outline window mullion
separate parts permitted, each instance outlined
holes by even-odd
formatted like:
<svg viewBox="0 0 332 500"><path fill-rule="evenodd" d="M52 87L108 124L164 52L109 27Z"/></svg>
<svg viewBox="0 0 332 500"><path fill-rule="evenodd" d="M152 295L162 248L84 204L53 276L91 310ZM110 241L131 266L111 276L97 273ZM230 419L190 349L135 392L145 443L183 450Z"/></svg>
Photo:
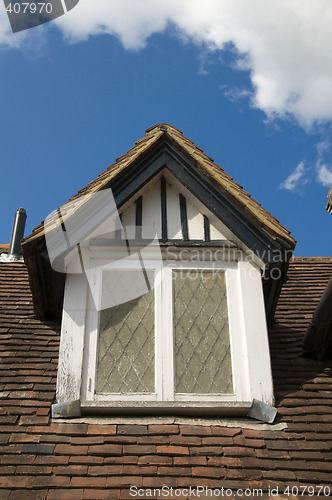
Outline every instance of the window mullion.
<svg viewBox="0 0 332 500"><path fill-rule="evenodd" d="M172 269L165 267L162 272L162 320L163 318L161 331L163 347L163 400L168 401L174 401L174 345L173 322L173 301L172 278Z"/></svg>
<svg viewBox="0 0 332 500"><path fill-rule="evenodd" d="M89 293L86 301L87 307L86 325L85 334L83 364L82 394L84 399L89 400L94 400L96 371L96 363L98 344L98 319L99 315L94 302L92 293ZM91 282L95 286L94 293L100 296L102 273L98 269L93 269Z"/></svg>
<svg viewBox="0 0 332 500"><path fill-rule="evenodd" d="M155 387L157 398L157 400L163 401L163 378L164 380L163 371L164 362L163 355L164 351L163 340L163 312L162 291L161 280L160 278L162 270L157 268L155 276Z"/></svg>

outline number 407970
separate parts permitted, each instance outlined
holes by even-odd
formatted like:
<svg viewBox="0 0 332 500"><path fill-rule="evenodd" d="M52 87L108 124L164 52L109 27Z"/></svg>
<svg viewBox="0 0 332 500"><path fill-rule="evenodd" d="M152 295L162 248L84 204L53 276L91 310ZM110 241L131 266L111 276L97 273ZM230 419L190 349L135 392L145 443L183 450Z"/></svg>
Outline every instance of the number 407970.
<svg viewBox="0 0 332 500"><path fill-rule="evenodd" d="M302 485L298 486L291 486L293 487L287 486L283 493L283 494L287 496L292 496L299 497L305 495L310 497L317 496L325 496L326 497L331 495L331 488L326 485L317 485L313 486Z"/></svg>
<svg viewBox="0 0 332 500"><path fill-rule="evenodd" d="M10 13L18 14L22 13L23 14L27 13L28 14L36 14L34 13L40 14L45 13L49 14L52 13L52 7L53 7L51 3L37 2L39 3L31 2L24 2L20 3L16 2L15 3L11 3L7 6L6 11Z"/></svg>

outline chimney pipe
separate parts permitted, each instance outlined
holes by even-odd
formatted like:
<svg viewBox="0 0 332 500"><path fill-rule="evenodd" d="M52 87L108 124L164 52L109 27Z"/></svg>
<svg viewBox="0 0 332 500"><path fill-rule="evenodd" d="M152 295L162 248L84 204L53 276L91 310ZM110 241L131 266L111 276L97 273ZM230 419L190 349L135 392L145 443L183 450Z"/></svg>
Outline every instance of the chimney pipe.
<svg viewBox="0 0 332 500"><path fill-rule="evenodd" d="M20 243L23 238L24 234L26 220L27 216L26 212L24 208L20 208L16 211L15 215L12 232L8 255L8 257L19 258L21 255L21 247Z"/></svg>

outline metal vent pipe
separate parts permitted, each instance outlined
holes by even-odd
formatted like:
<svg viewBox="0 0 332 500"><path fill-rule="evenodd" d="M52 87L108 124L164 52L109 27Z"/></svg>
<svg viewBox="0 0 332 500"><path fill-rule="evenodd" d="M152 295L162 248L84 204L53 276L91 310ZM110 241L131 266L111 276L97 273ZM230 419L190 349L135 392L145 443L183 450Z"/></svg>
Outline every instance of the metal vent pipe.
<svg viewBox="0 0 332 500"><path fill-rule="evenodd" d="M12 232L10 244L9 249L9 256L21 256L21 248L20 243L23 238L24 234L26 220L27 216L26 212L24 208L20 208L16 211L15 215Z"/></svg>

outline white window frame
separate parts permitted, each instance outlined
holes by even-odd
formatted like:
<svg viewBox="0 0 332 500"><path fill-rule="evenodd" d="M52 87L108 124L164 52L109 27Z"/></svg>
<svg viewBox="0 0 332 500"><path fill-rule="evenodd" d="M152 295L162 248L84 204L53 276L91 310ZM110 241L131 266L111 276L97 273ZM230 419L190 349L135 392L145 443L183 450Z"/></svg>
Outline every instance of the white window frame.
<svg viewBox="0 0 332 500"><path fill-rule="evenodd" d="M91 408L136 407L140 405L162 408L169 407L181 408L191 406L209 408L218 407L221 412L223 406L229 409L244 406L250 407L254 398L273 405L273 393L270 360L262 288L261 271L255 263L245 261L238 252L235 259L220 260L220 252L216 252L216 259L211 261L198 260L192 261L189 257L185 262L178 257L180 250L173 252L170 260L166 254L163 264L154 260L153 253L149 262L145 262L145 267L159 270L163 276L163 285L157 284L155 291L155 331L156 345L155 358L156 392L149 394L94 394L94 388L97 353L97 338L98 316L84 275L67 275L62 328L57 389L57 401L80 400L82 408ZM174 374L171 370L174 366L173 343L173 310L171 268L180 269L216 269L225 271L227 295L233 383L234 393L217 395L175 394L173 388ZM90 268L94 270L94 284L101 290L102 273L108 268L110 248L90 248ZM137 263L128 263L125 269L137 269ZM168 335L163 338L159 333L166 328ZM187 249L188 257L193 250ZM166 292L167 299L161 296Z"/></svg>

